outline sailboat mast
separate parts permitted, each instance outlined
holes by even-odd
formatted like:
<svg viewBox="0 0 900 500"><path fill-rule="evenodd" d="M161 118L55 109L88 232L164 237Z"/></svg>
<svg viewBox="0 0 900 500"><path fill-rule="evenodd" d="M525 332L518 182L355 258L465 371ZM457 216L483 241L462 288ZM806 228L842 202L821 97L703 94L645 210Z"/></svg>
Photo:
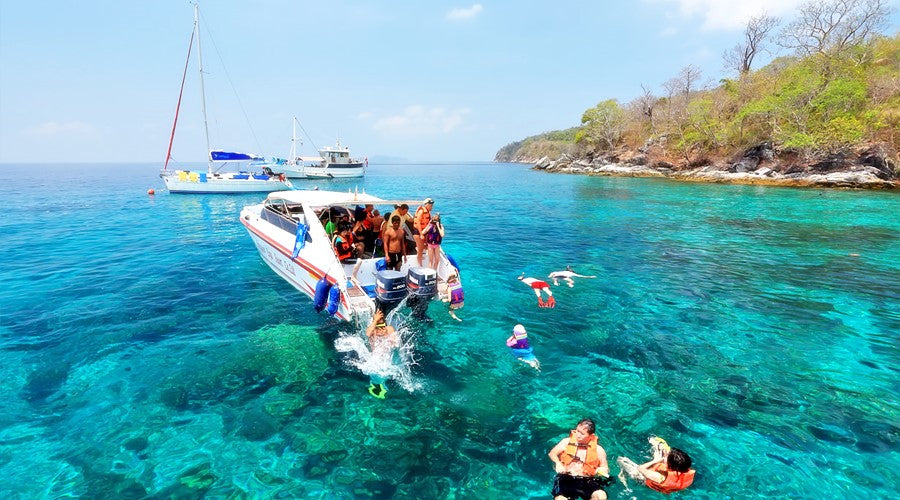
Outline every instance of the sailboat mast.
<svg viewBox="0 0 900 500"><path fill-rule="evenodd" d="M197 35L198 53L198 64L200 76L201 100L204 125L206 144L206 155L208 166L208 172L212 173L213 168L212 167L211 151L209 138L208 125L205 97L205 90L203 72L202 54L200 37L199 18L199 3L194 3L195 30Z"/></svg>
<svg viewBox="0 0 900 500"><path fill-rule="evenodd" d="M293 117L292 126L292 136L290 154L289 158L289 162L296 162L296 124L297 120L296 117Z"/></svg>

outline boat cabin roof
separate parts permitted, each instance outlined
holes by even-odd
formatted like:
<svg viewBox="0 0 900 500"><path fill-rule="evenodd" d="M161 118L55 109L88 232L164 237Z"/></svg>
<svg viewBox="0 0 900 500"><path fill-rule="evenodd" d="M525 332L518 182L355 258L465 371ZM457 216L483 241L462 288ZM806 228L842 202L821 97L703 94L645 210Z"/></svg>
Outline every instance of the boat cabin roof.
<svg viewBox="0 0 900 500"><path fill-rule="evenodd" d="M309 190L293 190L291 191L278 191L269 194L266 200L269 204L281 202L299 204L307 204L314 207L339 206L350 207L367 204L378 205L397 205L405 203L411 207L415 207L421 204L423 199L414 200L404 199L393 200L380 198L364 193Z"/></svg>

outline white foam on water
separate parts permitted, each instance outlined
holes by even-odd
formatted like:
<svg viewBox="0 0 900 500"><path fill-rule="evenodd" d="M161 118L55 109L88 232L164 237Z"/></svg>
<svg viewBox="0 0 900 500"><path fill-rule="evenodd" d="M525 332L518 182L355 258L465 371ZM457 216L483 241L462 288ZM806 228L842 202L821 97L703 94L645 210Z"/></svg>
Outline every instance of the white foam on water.
<svg viewBox="0 0 900 500"><path fill-rule="evenodd" d="M344 359L345 365L359 370L364 374L395 381L399 386L408 392L414 392L422 389L422 382L416 379L411 370L417 363L415 357L415 334L407 325L409 321L409 314L399 312L402 308L403 303L387 315L386 322L394 327L400 338L400 346L397 350L373 352L369 349L368 343L365 333L366 325L360 325L358 329L340 333L334 344L337 352L352 353Z"/></svg>

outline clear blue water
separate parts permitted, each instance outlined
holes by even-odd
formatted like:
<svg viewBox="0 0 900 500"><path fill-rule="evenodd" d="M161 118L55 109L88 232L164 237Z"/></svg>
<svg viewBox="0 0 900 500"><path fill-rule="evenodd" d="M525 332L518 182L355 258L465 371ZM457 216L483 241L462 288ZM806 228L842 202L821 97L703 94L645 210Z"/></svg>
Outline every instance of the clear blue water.
<svg viewBox="0 0 900 500"><path fill-rule="evenodd" d="M383 197L432 196L448 230L444 248L461 263L466 293L462 324L452 320L440 302L430 306L434 323L414 328L416 391L391 386L384 402L367 396L367 379L333 343L349 327L314 313L308 300L265 267L238 221L239 210L263 196L168 195L151 165L1 165L0 184L0 495L27 498L78 496L97 498L165 497L458 498L547 498L554 475L546 452L582 417L593 417L609 456L646 457L648 435L659 434L694 457L698 479L682 498L889 497L897 488L900 444L898 336L900 322L900 195L890 192L815 190L679 183L662 180L549 175L514 165L373 165L364 181L318 182L320 188L359 188ZM538 309L531 290L515 279L521 273L540 278L567 265L598 278L555 287L556 309ZM538 373L509 356L504 341L515 323L525 324L544 371ZM660 498L656 492L611 486L610 498Z"/></svg>

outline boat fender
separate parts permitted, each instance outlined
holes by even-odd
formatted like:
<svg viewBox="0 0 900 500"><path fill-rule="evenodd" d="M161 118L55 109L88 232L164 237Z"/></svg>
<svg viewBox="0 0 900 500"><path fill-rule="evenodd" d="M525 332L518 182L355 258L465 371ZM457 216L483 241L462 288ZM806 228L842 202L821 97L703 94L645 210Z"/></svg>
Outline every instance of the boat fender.
<svg viewBox="0 0 900 500"><path fill-rule="evenodd" d="M332 285L324 276L323 278L318 281L316 285L314 297L314 307L316 312L320 312L325 309L328 296Z"/></svg>
<svg viewBox="0 0 900 500"><path fill-rule="evenodd" d="M328 314L334 316L339 308L340 302L340 291L339 287L332 287L329 293L329 299L327 309Z"/></svg>
<svg viewBox="0 0 900 500"><path fill-rule="evenodd" d="M445 253L446 256L450 264L454 267L459 271L460 270L459 266L452 256L449 254Z"/></svg>

